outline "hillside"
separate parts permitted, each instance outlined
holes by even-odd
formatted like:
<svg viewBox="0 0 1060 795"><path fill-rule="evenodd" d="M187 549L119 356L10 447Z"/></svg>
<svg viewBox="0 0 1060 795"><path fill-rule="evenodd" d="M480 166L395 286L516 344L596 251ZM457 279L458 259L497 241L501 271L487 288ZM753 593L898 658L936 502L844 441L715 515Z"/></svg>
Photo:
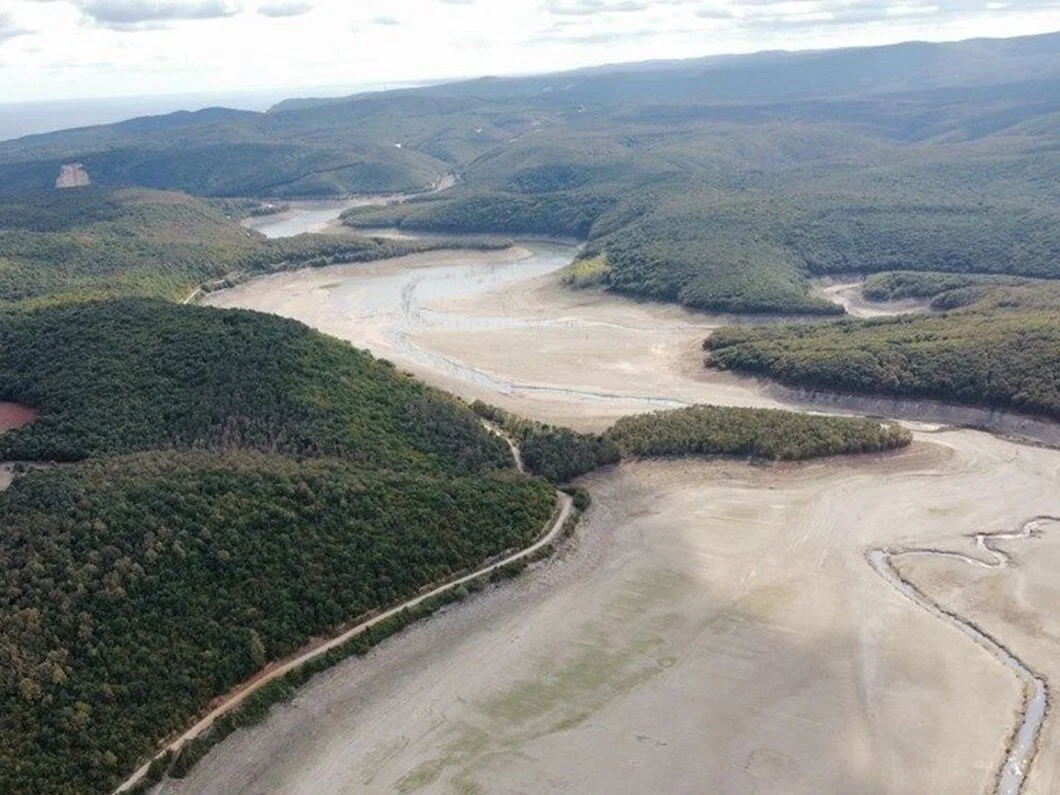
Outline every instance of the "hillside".
<svg viewBox="0 0 1060 795"><path fill-rule="evenodd" d="M186 726L208 703L275 659L373 608L385 605L507 549L525 545L542 529L552 510L555 496L548 485L517 476L385 473L340 462L293 462L268 456L152 453L24 476L0 498L0 619L4 640L0 647L0 789L10 794L108 793L166 736Z"/></svg>
<svg viewBox="0 0 1060 795"><path fill-rule="evenodd" d="M82 188L39 193L18 198L0 198L0 309L25 308L69 302L130 296L184 299L200 284L290 268L375 260L431 249L452 247L455 243L443 240L421 241L384 240L365 237L305 234L290 238L269 240L242 227L216 205L181 193L143 189ZM504 241L484 242L461 240L459 246L504 248Z"/></svg>
<svg viewBox="0 0 1060 795"><path fill-rule="evenodd" d="M37 409L37 422L0 437L0 458L81 462L22 475L0 498L0 711L0 790L6 793L104 793L114 788L162 738L186 724L215 697L315 636L507 549L524 545L544 526L556 499L550 485L518 474L506 443L486 431L466 406L342 342L273 316L137 299L52 307L0 316L0 380L4 397Z"/></svg>
<svg viewBox="0 0 1060 795"><path fill-rule="evenodd" d="M709 366L768 376L786 384L853 393L931 399L1012 410L1060 419L1060 310L1022 310L985 305L978 309L974 308L937 316L910 316L886 320L856 321L810 326L779 326L766 329L727 328L708 338Z"/></svg>
<svg viewBox="0 0 1060 795"><path fill-rule="evenodd" d="M106 303L56 307L0 319L0 393L6 399L30 405L41 413L36 423L0 437L0 458L12 459L70 460L157 448L204 449L249 449L295 456L337 456L377 468L418 469L437 467L465 472L511 465L506 444L482 431L472 414L453 400L336 339L311 331L297 322L244 311L225 311L153 301L131 299Z"/></svg>
<svg viewBox="0 0 1060 795"><path fill-rule="evenodd" d="M422 189L452 171L462 178L452 192L399 206L350 212L346 222L356 226L391 224L433 231L549 234L588 238L588 255L605 254L612 265L608 285L616 290L714 311L835 313L835 308L807 296L807 279L823 273L922 270L993 273L1056 278L1060 251L1057 211L1060 159L1054 137L1060 113L1060 33L1038 37L702 59L625 65L525 78L488 79L330 100L282 103L265 114L217 109L147 118L0 143L0 192L12 195L50 188L63 162L82 162L95 185L179 189L206 196L312 196Z"/></svg>
<svg viewBox="0 0 1060 795"><path fill-rule="evenodd" d="M178 194L142 190L112 191L76 189L0 201L0 304L30 306L67 300L132 294L174 297L207 280L217 278L234 269L241 258L262 247L239 226L196 199Z"/></svg>

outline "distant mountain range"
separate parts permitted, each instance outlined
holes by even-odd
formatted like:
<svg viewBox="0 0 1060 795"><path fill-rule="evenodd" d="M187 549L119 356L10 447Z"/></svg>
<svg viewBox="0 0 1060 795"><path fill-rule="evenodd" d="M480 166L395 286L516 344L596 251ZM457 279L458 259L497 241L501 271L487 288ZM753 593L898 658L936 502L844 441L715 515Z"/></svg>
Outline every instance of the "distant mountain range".
<svg viewBox="0 0 1060 795"><path fill-rule="evenodd" d="M317 195L404 190L429 185L449 170L462 168L491 148L533 129L541 113L610 115L618 108L635 108L640 115L677 104L704 121L790 115L873 121L879 115L883 96L894 96L891 105L919 101L1021 103L1024 118L1054 108L1060 69L1060 33L1032 37L937 44L917 42L882 47L808 52L776 52L606 66L542 76L480 79L422 88L356 95L338 99L289 99L263 113L216 108L157 116L0 142L0 192L8 194L53 186L60 165L73 157L84 163L95 184L176 188L207 195ZM829 104L788 107L784 104L812 100ZM947 92L927 97L931 89Z"/></svg>
<svg viewBox="0 0 1060 795"><path fill-rule="evenodd" d="M450 232L538 233L581 237L610 263L610 288L714 310L830 312L836 308L807 295L807 276L824 273L902 269L1060 276L1060 33L1034 37L807 52L781 52L609 66L541 76L483 79L343 98L286 100L264 113L220 108L145 117L0 143L0 195L52 190L63 164L79 163L93 186L146 186L207 196L312 197L412 191L436 184L448 173L460 177L453 190L396 207L353 213L345 220L356 227L383 224Z"/></svg>

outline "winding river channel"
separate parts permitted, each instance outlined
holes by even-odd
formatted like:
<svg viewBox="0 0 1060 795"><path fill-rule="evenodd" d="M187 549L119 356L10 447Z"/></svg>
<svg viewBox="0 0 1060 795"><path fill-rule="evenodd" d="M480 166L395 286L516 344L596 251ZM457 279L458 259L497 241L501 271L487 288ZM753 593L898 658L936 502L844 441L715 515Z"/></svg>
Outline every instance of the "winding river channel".
<svg viewBox="0 0 1060 795"><path fill-rule="evenodd" d="M569 547L516 582L474 598L319 676L264 723L227 739L183 781L163 784L164 793L430 792L435 793L926 793L1034 795L1060 791L1060 737L1049 705L1049 683L1060 676L1060 523L1060 451L935 422L914 422L915 443L902 453L767 467L732 461L635 461L585 478L595 503ZM701 342L729 319L562 287L556 273L575 255L574 247L528 242L506 252L437 252L384 262L276 274L207 297L211 305L255 309L300 319L467 399L481 398L527 416L586 429L604 428L622 414L701 402L776 407L793 398L759 383L702 368Z"/></svg>

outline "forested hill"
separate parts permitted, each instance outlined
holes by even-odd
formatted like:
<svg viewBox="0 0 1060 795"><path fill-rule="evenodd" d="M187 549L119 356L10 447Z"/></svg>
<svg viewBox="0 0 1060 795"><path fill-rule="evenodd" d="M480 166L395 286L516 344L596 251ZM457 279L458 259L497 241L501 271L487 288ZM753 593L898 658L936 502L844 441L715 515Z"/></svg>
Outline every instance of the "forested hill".
<svg viewBox="0 0 1060 795"><path fill-rule="evenodd" d="M33 424L0 436L0 458L80 462L23 475L0 498L0 791L14 795L91 795L109 792L175 731L182 729L214 699L274 660L353 619L512 548L524 547L541 531L556 502L552 486L517 473L507 444L485 430L468 407L340 341L278 317L139 299L74 304L0 315L0 397L33 406L40 414Z"/></svg>
<svg viewBox="0 0 1060 795"><path fill-rule="evenodd" d="M24 196L0 198L0 309L27 308L77 301L133 296L184 299L204 282L221 287L226 281L281 269L375 260L435 248L453 247L454 242L445 240L417 241L369 238L353 235L307 234L272 240L243 228L231 214L257 206L255 202L208 201L172 191L88 187L74 190L39 191ZM504 247L504 240L491 242L460 240L460 247Z"/></svg>
<svg viewBox="0 0 1060 795"><path fill-rule="evenodd" d="M300 457L334 456L378 468L483 471L512 465L505 443L483 431L470 411L452 399L337 339L312 331L298 322L241 310L225 311L158 301L131 300L63 306L0 318L0 389L3 399L29 404L41 413L37 422L0 436L0 459L66 460L151 449L251 449Z"/></svg>
<svg viewBox="0 0 1060 795"><path fill-rule="evenodd" d="M425 189L452 172L461 178L451 191L394 207L349 213L350 226L394 224L416 229L572 235L588 239L587 256L604 255L610 267L606 287L701 308L756 312L834 313L837 308L807 295L807 278L816 274L903 269L1056 277L1060 256L1060 152L1054 145L1060 110L1060 34L1030 38L759 55L626 65L526 78L488 79L330 100L283 103L265 114L210 109L0 142L0 194L50 189L63 163L80 162L95 185L179 189L206 196L317 196Z"/></svg>

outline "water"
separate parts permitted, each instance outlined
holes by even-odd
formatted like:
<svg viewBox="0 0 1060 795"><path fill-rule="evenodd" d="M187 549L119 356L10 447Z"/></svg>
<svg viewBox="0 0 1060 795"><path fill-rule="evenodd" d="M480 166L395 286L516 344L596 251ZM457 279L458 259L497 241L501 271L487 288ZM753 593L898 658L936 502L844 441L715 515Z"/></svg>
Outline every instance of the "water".
<svg viewBox="0 0 1060 795"><path fill-rule="evenodd" d="M956 628L975 642L988 650L1021 679L1029 695L1017 733L999 775L996 791L996 795L1020 795L1044 720L1048 704L1048 690L1045 680L1037 674L999 642L972 624L942 609L899 576L891 562L892 553L878 549L868 553L868 562L889 584L911 601L938 619ZM930 550L916 550L915 554L932 554ZM1027 529L1040 520L1035 519L1025 525Z"/></svg>
<svg viewBox="0 0 1060 795"><path fill-rule="evenodd" d="M280 238L320 231L331 222L337 220L343 211L351 207L364 205L372 201L365 199L348 199L327 201L306 201L290 202L291 209L283 213L249 218L242 222L244 227L257 231L269 238Z"/></svg>

